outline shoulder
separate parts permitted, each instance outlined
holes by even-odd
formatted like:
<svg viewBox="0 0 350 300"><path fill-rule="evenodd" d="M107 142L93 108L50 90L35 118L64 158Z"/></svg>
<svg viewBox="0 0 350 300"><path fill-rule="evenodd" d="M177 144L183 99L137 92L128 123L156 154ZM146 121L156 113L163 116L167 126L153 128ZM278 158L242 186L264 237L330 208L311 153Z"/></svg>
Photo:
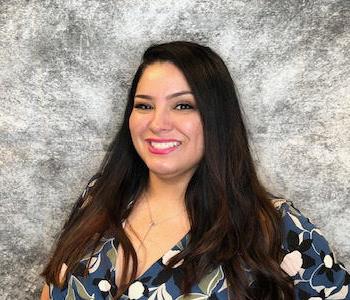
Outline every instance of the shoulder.
<svg viewBox="0 0 350 300"><path fill-rule="evenodd" d="M282 218L283 234L282 251L285 253L280 267L293 279L295 288L296 299L309 299L313 297L320 297L323 299L350 299L350 277L343 264L337 261L331 247L319 228L314 224L300 210L296 208L292 202L284 199L274 199L274 204L276 208L280 213Z"/></svg>
<svg viewBox="0 0 350 300"><path fill-rule="evenodd" d="M63 283L63 287L58 287L51 283L50 286L50 294L52 295L52 299L96 299L105 299L106 296L109 299L108 295L115 296L116 289L114 281L115 273L115 267L117 251L117 245L114 239L108 238L101 238L99 244L92 254L82 258L76 267L72 272L67 273L67 265L63 263L60 274L60 279Z"/></svg>
<svg viewBox="0 0 350 300"><path fill-rule="evenodd" d="M100 179L101 175L102 174L99 173L95 174L89 179L87 184L84 189L80 197L81 201L81 206L84 207L89 202L90 192L93 188L98 180Z"/></svg>
<svg viewBox="0 0 350 300"><path fill-rule="evenodd" d="M95 186L97 181L102 177L101 173L96 173L89 179L83 190L75 204L72 210L72 214L70 217L70 219L73 215L75 213L81 209L85 208L89 203L92 199L91 194L91 192Z"/></svg>
<svg viewBox="0 0 350 300"><path fill-rule="evenodd" d="M319 235L323 236L321 232L316 225L311 222L309 218L302 213L293 203L294 202L284 199L273 199L273 204L276 209L280 212L282 218L283 232L287 234L293 234L290 232L297 232L299 233L304 232L304 233L308 231L317 233Z"/></svg>

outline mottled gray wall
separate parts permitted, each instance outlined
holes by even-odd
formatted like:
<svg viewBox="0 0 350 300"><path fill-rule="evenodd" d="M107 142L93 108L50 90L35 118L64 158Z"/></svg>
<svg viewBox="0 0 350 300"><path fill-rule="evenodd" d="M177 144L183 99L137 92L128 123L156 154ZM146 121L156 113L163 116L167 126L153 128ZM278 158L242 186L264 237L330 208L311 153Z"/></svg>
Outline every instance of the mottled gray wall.
<svg viewBox="0 0 350 300"><path fill-rule="evenodd" d="M98 168L106 148L118 126L131 77L138 63L143 49L151 43L176 39L187 39L207 44L219 52L228 64L239 90L261 179L274 193L280 193L290 199L323 230L341 260L350 267L350 228L349 215L350 195L350 87L350 55L349 51L350 31L350 0L310 1L305 0L247 1L188 0L126 1L99 0L89 1L38 1L0 0L0 198L1 234L0 299L37 299L42 282L38 275L48 254L52 242L69 210L88 179Z"/></svg>

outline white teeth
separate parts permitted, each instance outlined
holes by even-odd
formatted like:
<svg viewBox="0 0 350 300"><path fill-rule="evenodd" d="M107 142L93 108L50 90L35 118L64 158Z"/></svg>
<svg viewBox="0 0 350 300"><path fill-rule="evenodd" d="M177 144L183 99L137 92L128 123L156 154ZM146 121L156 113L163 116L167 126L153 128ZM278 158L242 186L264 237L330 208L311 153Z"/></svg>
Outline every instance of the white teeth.
<svg viewBox="0 0 350 300"><path fill-rule="evenodd" d="M156 142L151 142L152 147L156 148L157 149L165 149L178 146L179 144L180 146L180 142L160 142L162 143Z"/></svg>

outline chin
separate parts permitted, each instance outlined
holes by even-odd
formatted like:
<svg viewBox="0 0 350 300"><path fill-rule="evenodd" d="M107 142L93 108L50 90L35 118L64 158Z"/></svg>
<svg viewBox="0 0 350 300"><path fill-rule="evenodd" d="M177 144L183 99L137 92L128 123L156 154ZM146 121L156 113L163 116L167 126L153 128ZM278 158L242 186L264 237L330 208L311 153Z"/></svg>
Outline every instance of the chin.
<svg viewBox="0 0 350 300"><path fill-rule="evenodd" d="M149 168L149 172L153 174L159 178L168 179L173 179L171 178L178 179L185 177L189 177L188 176L192 177L194 170L190 169L181 170L177 168Z"/></svg>
<svg viewBox="0 0 350 300"><path fill-rule="evenodd" d="M176 176L180 173L175 170L170 169L166 169L162 168L163 169L157 168L149 168L150 173L152 173L157 176L160 177L165 177L169 178L170 177Z"/></svg>

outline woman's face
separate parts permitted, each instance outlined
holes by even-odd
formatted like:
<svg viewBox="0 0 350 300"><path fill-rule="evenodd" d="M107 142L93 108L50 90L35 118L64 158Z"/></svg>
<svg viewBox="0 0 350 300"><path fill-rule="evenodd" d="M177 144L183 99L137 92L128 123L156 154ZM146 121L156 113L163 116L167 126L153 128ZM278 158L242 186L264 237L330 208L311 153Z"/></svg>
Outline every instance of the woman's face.
<svg viewBox="0 0 350 300"><path fill-rule="evenodd" d="M186 176L191 177L203 155L204 148L203 133L201 118L196 106L196 101L186 80L183 74L174 64L167 62L157 62L146 67L138 83L134 100L134 106L129 121L129 126L134 147L149 169L150 172L160 177L171 178Z"/></svg>

